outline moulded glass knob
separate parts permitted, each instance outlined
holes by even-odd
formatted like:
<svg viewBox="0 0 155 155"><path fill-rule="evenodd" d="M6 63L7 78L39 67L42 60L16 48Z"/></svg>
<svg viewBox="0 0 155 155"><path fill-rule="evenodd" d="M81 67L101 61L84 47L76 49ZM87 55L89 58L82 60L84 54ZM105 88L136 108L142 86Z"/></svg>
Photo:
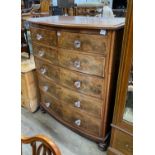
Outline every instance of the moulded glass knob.
<svg viewBox="0 0 155 155"><path fill-rule="evenodd" d="M43 85L43 89L46 93L47 92L49 88L46 84L44 87Z"/></svg>
<svg viewBox="0 0 155 155"><path fill-rule="evenodd" d="M47 70L43 67L43 68L40 69L41 74L45 74Z"/></svg>
<svg viewBox="0 0 155 155"><path fill-rule="evenodd" d="M40 50L38 53L39 56L42 57L44 56L45 52Z"/></svg>
<svg viewBox="0 0 155 155"><path fill-rule="evenodd" d="M80 40L75 40L74 43L74 47L76 48L80 48L81 47L81 43Z"/></svg>
<svg viewBox="0 0 155 155"><path fill-rule="evenodd" d="M77 60L75 61L74 62L74 67L79 68L80 68L80 62L81 61Z"/></svg>
<svg viewBox="0 0 155 155"><path fill-rule="evenodd" d="M57 36L61 36L61 34L58 30L57 32Z"/></svg>
<svg viewBox="0 0 155 155"><path fill-rule="evenodd" d="M75 80L74 85L76 88L80 88L81 84L81 82L80 81L76 81Z"/></svg>
<svg viewBox="0 0 155 155"><path fill-rule="evenodd" d="M47 108L49 108L51 104L50 102L46 102L45 104Z"/></svg>
<svg viewBox="0 0 155 155"><path fill-rule="evenodd" d="M79 119L75 121L75 124L78 126L82 125L81 124L81 120Z"/></svg>
<svg viewBox="0 0 155 155"><path fill-rule="evenodd" d="M41 40L43 38L41 34L37 34L36 37L37 40Z"/></svg>
<svg viewBox="0 0 155 155"><path fill-rule="evenodd" d="M75 102L74 103L75 107L76 107L80 108L80 104L81 104L79 100Z"/></svg>

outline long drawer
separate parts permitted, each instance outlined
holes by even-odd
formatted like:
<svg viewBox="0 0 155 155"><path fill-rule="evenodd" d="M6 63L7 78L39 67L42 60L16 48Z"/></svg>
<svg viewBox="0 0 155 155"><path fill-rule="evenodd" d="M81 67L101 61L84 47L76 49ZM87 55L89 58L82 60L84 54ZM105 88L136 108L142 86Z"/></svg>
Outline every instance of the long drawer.
<svg viewBox="0 0 155 155"><path fill-rule="evenodd" d="M79 33L74 33L70 32L60 31L58 36L58 44L59 48L63 48L66 49L82 51L87 52L103 54L107 54L109 47L108 43L109 41L109 36L108 34L104 36L104 35L85 34Z"/></svg>
<svg viewBox="0 0 155 155"><path fill-rule="evenodd" d="M94 75L100 76L104 77L105 59L106 58L99 55L86 54L82 54L79 52L69 50L61 49L55 50L57 49L49 48L47 47L34 44L33 47L34 55L51 63L54 64L67 68L81 72Z"/></svg>
<svg viewBox="0 0 155 155"><path fill-rule="evenodd" d="M36 65L38 73L39 73L48 78L66 87L81 93L95 97L99 98L103 98L103 86L104 82L103 78L99 77L92 76L85 74L73 71L72 71L59 67L49 64L46 62L39 60L36 57L35 59Z"/></svg>
<svg viewBox="0 0 155 155"><path fill-rule="evenodd" d="M74 91L72 91L46 79L41 76L39 76L39 86L42 92L47 93L56 98L62 102L67 104L76 109L79 111L84 111L91 115L95 116L96 117L101 118L102 114L102 100L101 100L78 93Z"/></svg>
<svg viewBox="0 0 155 155"><path fill-rule="evenodd" d="M84 115L84 114L77 111L72 108L68 107L66 109L66 105L62 104L57 100L50 96L46 95L42 93L42 102L43 106L47 108L50 111L56 115L62 120L77 128L79 128L81 130L85 130L93 134L93 135L100 136L100 128L101 120L90 116Z"/></svg>
<svg viewBox="0 0 155 155"><path fill-rule="evenodd" d="M35 42L50 46L54 46L54 48L57 44L57 32L53 30L48 30L39 28L35 28L31 27L30 32L31 30L31 34L32 42Z"/></svg>
<svg viewBox="0 0 155 155"><path fill-rule="evenodd" d="M70 51L63 49L59 49L59 53L58 57L60 66L74 70L94 75L102 76L104 77L105 58L98 55L94 56L89 54L81 54L80 52Z"/></svg>

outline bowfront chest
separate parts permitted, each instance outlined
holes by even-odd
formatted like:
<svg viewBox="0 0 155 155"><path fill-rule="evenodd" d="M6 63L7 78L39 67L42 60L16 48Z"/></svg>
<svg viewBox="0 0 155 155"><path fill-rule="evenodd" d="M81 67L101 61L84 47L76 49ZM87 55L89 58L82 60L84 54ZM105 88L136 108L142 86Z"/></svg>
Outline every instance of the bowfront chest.
<svg viewBox="0 0 155 155"><path fill-rule="evenodd" d="M56 119L76 132L85 136L99 143L101 147L106 145L103 144L106 142L112 116L117 75L123 31L124 22L124 18L105 19L93 17L71 17L54 16L50 17L46 17L29 19L33 49L37 71L38 78L41 97L41 101L40 106L52 116Z"/></svg>

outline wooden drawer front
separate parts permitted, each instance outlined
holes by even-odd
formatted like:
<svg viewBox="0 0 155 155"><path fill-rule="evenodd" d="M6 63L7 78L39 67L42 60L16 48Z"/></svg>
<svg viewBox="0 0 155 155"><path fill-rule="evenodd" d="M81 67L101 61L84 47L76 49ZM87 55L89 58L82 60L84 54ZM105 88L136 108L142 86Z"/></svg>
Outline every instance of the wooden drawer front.
<svg viewBox="0 0 155 155"><path fill-rule="evenodd" d="M83 110L88 113L88 114L93 115L96 117L101 118L102 105L102 101L98 99L81 94L63 87L52 82L50 82L44 79L43 77L39 76L39 84L40 88L44 93L48 93L53 96L65 103L75 108L80 111Z"/></svg>
<svg viewBox="0 0 155 155"><path fill-rule="evenodd" d="M59 77L60 79L60 69L59 68L52 65L48 65L50 64L43 62L45 61L38 60L40 59L35 58L35 62L38 73L39 73L44 76L53 80L57 82L61 81L60 80Z"/></svg>
<svg viewBox="0 0 155 155"><path fill-rule="evenodd" d="M103 90L103 79L99 77L95 77L86 75L81 73L72 71L58 67L51 65L42 61L39 61L35 59L36 60L36 64L38 72L43 75L53 80L58 82L62 85L67 87L71 89L88 95L99 98L102 98L103 94L102 92Z"/></svg>
<svg viewBox="0 0 155 155"><path fill-rule="evenodd" d="M104 76L105 58L100 56L96 56L85 54L81 54L78 52L69 51L64 49L61 49L60 48L58 57L60 66L74 70L79 71L85 73L101 76Z"/></svg>
<svg viewBox="0 0 155 155"><path fill-rule="evenodd" d="M83 34L78 33L64 32L60 32L60 34L58 38L58 46L61 48L73 50L75 50L87 52L97 53L102 54L106 54L108 51L108 36L99 35L95 35Z"/></svg>
<svg viewBox="0 0 155 155"><path fill-rule="evenodd" d="M64 121L75 127L80 129L81 130L85 130L92 133L93 134L99 136L100 134L100 126L101 120L96 118L94 118L90 116L85 115L77 111L70 107L68 107L66 106L68 105L59 103L59 101L48 95L46 95L42 93L42 105L43 103L45 107L56 114L58 116Z"/></svg>
<svg viewBox="0 0 155 155"><path fill-rule="evenodd" d="M60 83L67 87L68 87L74 90L82 93L88 95L99 98L102 98L103 83L103 79L99 77L88 76L88 75L80 73L67 70L63 69L61 71L60 79Z"/></svg>
<svg viewBox="0 0 155 155"><path fill-rule="evenodd" d="M112 147L125 154L126 155L132 155L133 153L133 137L129 135L128 134L121 131L115 130L114 133L114 138L113 142Z"/></svg>
<svg viewBox="0 0 155 155"><path fill-rule="evenodd" d="M43 44L50 46L54 46L55 48L57 40L56 31L47 30L45 29L35 28L31 27L31 37L33 42L35 42Z"/></svg>
<svg viewBox="0 0 155 155"><path fill-rule="evenodd" d="M34 44L33 45L33 52L36 57L43 59L53 64L58 64L57 50L55 49L50 48Z"/></svg>

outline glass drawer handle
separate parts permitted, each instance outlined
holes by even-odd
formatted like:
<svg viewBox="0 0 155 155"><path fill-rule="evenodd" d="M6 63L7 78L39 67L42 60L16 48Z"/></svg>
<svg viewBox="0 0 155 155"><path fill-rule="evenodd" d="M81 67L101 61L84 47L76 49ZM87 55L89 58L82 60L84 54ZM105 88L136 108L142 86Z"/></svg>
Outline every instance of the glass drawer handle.
<svg viewBox="0 0 155 155"><path fill-rule="evenodd" d="M78 126L82 125L81 124L81 119L80 121L79 119L75 121L75 124Z"/></svg>
<svg viewBox="0 0 155 155"><path fill-rule="evenodd" d="M80 40L75 40L74 43L74 47L76 48L80 48L81 47L81 43Z"/></svg>
<svg viewBox="0 0 155 155"><path fill-rule="evenodd" d="M57 36L61 36L61 34L58 30L57 32Z"/></svg>
<svg viewBox="0 0 155 155"><path fill-rule="evenodd" d="M44 51L39 51L38 54L40 57L43 57L45 53Z"/></svg>
<svg viewBox="0 0 155 155"><path fill-rule="evenodd" d="M80 68L80 62L81 61L77 60L75 61L74 62L74 67L79 68Z"/></svg>
<svg viewBox="0 0 155 155"><path fill-rule="evenodd" d="M75 101L77 102L74 102L75 107L80 108L80 101Z"/></svg>
<svg viewBox="0 0 155 155"><path fill-rule="evenodd" d="M50 102L46 102L45 105L48 109L49 108L51 104Z"/></svg>
<svg viewBox="0 0 155 155"><path fill-rule="evenodd" d="M81 82L80 81L76 81L75 83L74 81L74 85L76 88L80 88L81 84Z"/></svg>
<svg viewBox="0 0 155 155"><path fill-rule="evenodd" d="M127 144L124 146L127 148L130 146Z"/></svg>
<svg viewBox="0 0 155 155"><path fill-rule="evenodd" d="M47 70L45 68L41 68L40 70L41 74L45 74Z"/></svg>
<svg viewBox="0 0 155 155"><path fill-rule="evenodd" d="M41 40L43 38L42 35L38 34L37 33L36 38L37 40Z"/></svg>
<svg viewBox="0 0 155 155"><path fill-rule="evenodd" d="M43 86L43 89L46 93L48 91L49 87L47 86Z"/></svg>

